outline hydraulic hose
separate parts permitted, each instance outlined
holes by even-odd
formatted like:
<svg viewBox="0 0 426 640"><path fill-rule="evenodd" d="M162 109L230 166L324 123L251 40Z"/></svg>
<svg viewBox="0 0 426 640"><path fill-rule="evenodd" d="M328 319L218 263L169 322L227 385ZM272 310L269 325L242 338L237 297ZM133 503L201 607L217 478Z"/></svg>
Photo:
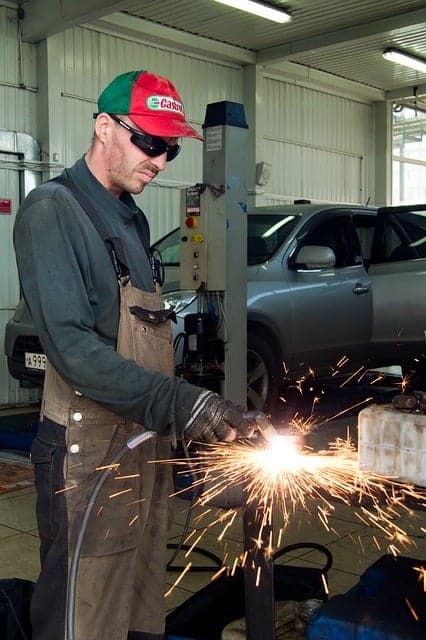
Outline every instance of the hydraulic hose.
<svg viewBox="0 0 426 640"><path fill-rule="evenodd" d="M81 549L87 527L92 510L98 496L103 485L111 471L112 465L116 465L128 451L134 449L156 435L154 431L147 431L138 434L130 439L118 449L109 462L109 468L103 470L96 482L83 513L82 519L78 531L75 546L73 553L68 576L66 615L67 640L74 640L75 602L78 568L80 559Z"/></svg>

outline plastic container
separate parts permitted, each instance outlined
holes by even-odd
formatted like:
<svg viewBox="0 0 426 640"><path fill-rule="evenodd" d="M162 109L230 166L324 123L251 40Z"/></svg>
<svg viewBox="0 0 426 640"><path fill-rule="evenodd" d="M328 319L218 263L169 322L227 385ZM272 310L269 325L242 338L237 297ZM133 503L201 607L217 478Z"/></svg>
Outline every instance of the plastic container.
<svg viewBox="0 0 426 640"><path fill-rule="evenodd" d="M426 415L407 413L398 410L389 405L372 405L360 411L358 419L358 444L359 464L361 468L366 470L420 486L426 487Z"/></svg>

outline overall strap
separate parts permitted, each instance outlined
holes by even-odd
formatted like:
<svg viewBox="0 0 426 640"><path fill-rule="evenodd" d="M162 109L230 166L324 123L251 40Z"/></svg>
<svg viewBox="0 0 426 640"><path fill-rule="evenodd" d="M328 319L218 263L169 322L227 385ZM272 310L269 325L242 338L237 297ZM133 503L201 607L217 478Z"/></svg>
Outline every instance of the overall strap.
<svg viewBox="0 0 426 640"><path fill-rule="evenodd" d="M61 175L50 180L62 185L70 191L75 199L88 216L101 237L104 241L111 258L116 275L119 282L124 278L128 277L129 273L122 246L121 239L117 237L112 237L108 231L101 217L85 194L70 180Z"/></svg>

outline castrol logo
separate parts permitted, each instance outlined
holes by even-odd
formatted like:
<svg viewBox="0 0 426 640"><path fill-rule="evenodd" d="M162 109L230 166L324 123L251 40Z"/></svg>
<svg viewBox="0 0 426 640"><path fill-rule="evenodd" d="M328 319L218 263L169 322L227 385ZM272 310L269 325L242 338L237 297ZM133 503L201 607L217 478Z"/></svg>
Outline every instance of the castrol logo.
<svg viewBox="0 0 426 640"><path fill-rule="evenodd" d="M182 114L184 113L184 109L182 103L174 99L167 96L154 95L148 97L146 102L148 109L155 110L171 112Z"/></svg>

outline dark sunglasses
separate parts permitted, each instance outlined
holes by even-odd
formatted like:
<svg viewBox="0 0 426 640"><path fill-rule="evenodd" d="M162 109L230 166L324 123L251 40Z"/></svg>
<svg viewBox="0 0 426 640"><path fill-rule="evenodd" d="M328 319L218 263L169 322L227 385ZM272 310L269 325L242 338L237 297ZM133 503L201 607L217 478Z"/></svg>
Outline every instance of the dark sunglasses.
<svg viewBox="0 0 426 640"><path fill-rule="evenodd" d="M154 136L133 128L127 123L119 118L114 114L108 114L113 120L126 129L132 134L130 138L131 142L150 157L156 157L166 153L168 162L172 161L178 154L180 152L181 146L177 144L173 145L168 145L162 137Z"/></svg>

